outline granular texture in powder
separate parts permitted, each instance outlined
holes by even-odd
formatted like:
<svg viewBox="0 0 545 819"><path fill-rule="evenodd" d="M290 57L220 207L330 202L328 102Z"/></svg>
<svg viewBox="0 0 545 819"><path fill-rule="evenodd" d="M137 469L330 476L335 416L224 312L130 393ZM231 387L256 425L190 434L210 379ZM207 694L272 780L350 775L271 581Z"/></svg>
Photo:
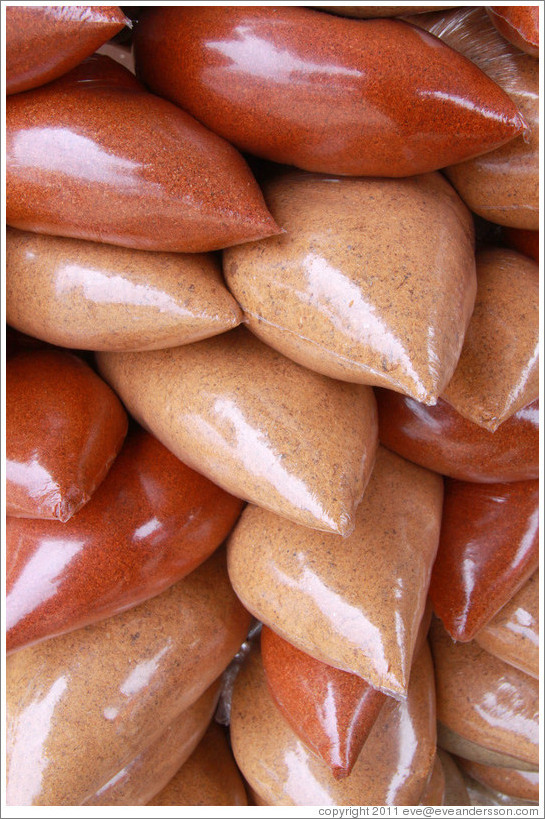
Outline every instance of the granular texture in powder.
<svg viewBox="0 0 545 819"><path fill-rule="evenodd" d="M539 798L539 773L496 766L485 765L461 758L457 758L458 765L474 779L492 789L517 798L525 799L537 802Z"/></svg>
<svg viewBox="0 0 545 819"><path fill-rule="evenodd" d="M41 88L8 98L6 109L6 217L11 226L36 232L110 243L145 250L185 252L208 251L278 233L278 229L265 206L262 195L245 161L234 148L175 106L147 92L131 73L105 55L95 55L61 78Z"/></svg>
<svg viewBox="0 0 545 819"><path fill-rule="evenodd" d="M233 758L224 730L217 724L212 722L197 748L164 789L147 803L151 805L168 805L177 806L181 805L246 806L248 803L244 784Z"/></svg>
<svg viewBox="0 0 545 819"><path fill-rule="evenodd" d="M442 396L461 416L493 432L518 410L535 400L539 394L539 269L536 263L515 251L497 248L490 248L476 253L478 287L475 308L468 327L458 365Z"/></svg>
<svg viewBox="0 0 545 819"><path fill-rule="evenodd" d="M405 22L390 20L353 21L304 8L288 7L170 7L153 8L140 20L134 37L136 71L153 91L176 103L242 150L278 162L322 173L398 177L435 170L491 150L513 139L526 124L507 95L468 60Z"/></svg>
<svg viewBox="0 0 545 819"><path fill-rule="evenodd" d="M476 642L488 652L537 679L539 675L539 573L537 570L521 588L487 625L475 635Z"/></svg>
<svg viewBox="0 0 545 819"><path fill-rule="evenodd" d="M445 788L445 776L440 758L436 755L431 773L428 781L420 797L418 805L426 805L441 806L444 804Z"/></svg>
<svg viewBox="0 0 545 819"><path fill-rule="evenodd" d="M416 805L426 783L435 757L435 706L433 692L433 671L428 646L424 645L416 658L412 672L407 701L400 703L388 698L357 760L350 776L340 780L334 778L328 766L308 748L293 731L270 696L259 653L255 651L250 654L235 683L231 716L231 738L235 758L246 780L266 805ZM398 765L401 757L404 762L403 766Z"/></svg>
<svg viewBox="0 0 545 819"><path fill-rule="evenodd" d="M20 231L8 227L6 235L6 319L13 327L56 345L80 349L117 351L159 349L197 341L233 328L239 324L242 316L240 308L225 287L218 263L212 255L150 252L118 247L107 244Z"/></svg>
<svg viewBox="0 0 545 819"><path fill-rule="evenodd" d="M462 8L436 15L419 15L410 19L415 25L423 27L469 59L503 89L523 116L526 126L524 133L500 148L481 156L447 167L447 175L471 210L490 221L499 224L534 230L539 228L539 63L505 41L494 28L483 8Z"/></svg>
<svg viewBox="0 0 545 819"><path fill-rule="evenodd" d="M214 338L169 350L141 353L99 353L98 360L101 371L123 399L131 414L163 442L177 457L231 493L311 527L348 534L354 527L354 514L373 466L377 443L376 405L371 387L338 382L304 369L262 343L242 327Z"/></svg>
<svg viewBox="0 0 545 819"><path fill-rule="evenodd" d="M6 510L8 515L52 520L67 521L87 502L105 477L121 447L127 431L127 416L115 393L81 359L67 352L58 350L38 350L17 354L6 364Z"/></svg>
<svg viewBox="0 0 545 819"><path fill-rule="evenodd" d="M429 407L410 398L389 390L377 389L375 393L379 410L379 435L382 444L406 458L436 472L461 480L486 483L519 481L539 478L539 405L537 400L518 411L493 433L465 419L448 404L440 399L436 406Z"/></svg>
<svg viewBox="0 0 545 819"><path fill-rule="evenodd" d="M115 806L144 805L164 787L191 755L201 740L213 716L217 703L221 686L218 679L187 709L174 719L156 741L152 743L116 774L92 796L87 799L83 804L96 806L101 805Z"/></svg>
<svg viewBox="0 0 545 819"><path fill-rule="evenodd" d="M433 619L430 633L430 637L435 669L437 705L437 719L451 730L486 749L508 755L516 760L537 766L539 746L539 692L538 681L487 653L474 642L464 644L454 642L444 629L439 620Z"/></svg>
<svg viewBox="0 0 545 819"><path fill-rule="evenodd" d="M360 676L374 687L399 697L406 696L412 659L419 628L425 608L431 570L438 544L444 482L439 476L415 466L384 449L379 449L376 464L362 501L357 510L355 531L343 541L336 535L321 533L297 525L255 506L248 506L241 516L228 542L228 566L230 578L236 592L248 610L289 642L317 659Z"/></svg>
<svg viewBox="0 0 545 819"><path fill-rule="evenodd" d="M337 379L387 387L410 395L428 404L434 404L454 373L474 305L476 289L473 222L470 214L453 189L439 173L404 179L365 179L318 176L295 171L273 179L264 186L265 199L276 221L286 232L278 237L225 250L223 267L227 283L244 311L246 325L266 343L306 367Z"/></svg>
<svg viewBox="0 0 545 819"><path fill-rule="evenodd" d="M501 35L518 48L535 57L539 58L539 5L531 6L497 6L487 7L486 10L492 22Z"/></svg>
<svg viewBox="0 0 545 819"><path fill-rule="evenodd" d="M539 230L533 230L535 231L506 227L502 231L502 236L507 245L532 258L535 262L539 263Z"/></svg>
<svg viewBox="0 0 545 819"><path fill-rule="evenodd" d="M264 670L271 696L290 726L309 748L319 755L329 767L335 778L342 778L349 775L387 697L384 693L375 689L358 676L341 670L315 659L286 641L268 627L263 625L261 636L261 647Z"/></svg>
<svg viewBox="0 0 545 819"><path fill-rule="evenodd" d="M247 633L250 618L235 596L227 578L224 550L218 550L208 561L170 589L155 598L114 617L12 654L6 663L8 732L6 802L11 805L78 805L93 794L146 747L156 740L179 713L194 703L227 666Z"/></svg>
<svg viewBox="0 0 545 819"><path fill-rule="evenodd" d="M130 23L119 7L113 6L6 6L6 94L19 93L52 81L74 67L122 29Z"/></svg>
<svg viewBox="0 0 545 819"><path fill-rule="evenodd" d="M449 633L455 640L467 642L490 621L521 587L537 568L539 559L539 481L524 481L501 484L475 484L446 479L445 495L439 548L433 568L429 592L436 613Z"/></svg>
<svg viewBox="0 0 545 819"><path fill-rule="evenodd" d="M6 643L8 651L112 616L158 594L192 571L214 551L229 533L241 510L242 503L181 462L155 438L141 429L131 432L105 480L85 507L67 523L8 518L6 530Z"/></svg>
<svg viewBox="0 0 545 819"><path fill-rule="evenodd" d="M468 806L470 803L463 777L457 765L452 756L438 746L437 751L437 755L441 761L442 766L445 778L445 792L443 805L447 806Z"/></svg>

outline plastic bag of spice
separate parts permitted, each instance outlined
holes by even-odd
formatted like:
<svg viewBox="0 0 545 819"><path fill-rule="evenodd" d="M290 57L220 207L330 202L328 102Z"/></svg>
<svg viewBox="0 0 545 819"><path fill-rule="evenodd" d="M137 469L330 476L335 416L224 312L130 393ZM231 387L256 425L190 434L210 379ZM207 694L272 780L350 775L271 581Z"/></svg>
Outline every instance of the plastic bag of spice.
<svg viewBox="0 0 545 819"><path fill-rule="evenodd" d="M88 501L106 476L123 443L127 430L127 416L117 396L99 376L78 357L62 350L37 350L17 353L6 365L6 510L8 515L67 522Z"/></svg>
<svg viewBox="0 0 545 819"><path fill-rule="evenodd" d="M410 19L412 23L427 30L472 61L507 93L523 116L526 124L525 132L502 147L478 157L448 167L445 172L471 210L494 223L537 231L539 224L539 62L508 43L495 29L483 8L463 8L434 15L418 15Z"/></svg>
<svg viewBox="0 0 545 819"><path fill-rule="evenodd" d="M358 675L380 690L397 697L406 697L412 659L425 606L431 571L438 544L444 483L440 476L418 467L384 449L379 449L376 464L362 501L356 512L356 524L353 533L342 542L337 536L302 527L255 506L246 507L228 541L228 565L231 582L246 608L291 643L317 659Z"/></svg>
<svg viewBox="0 0 545 819"><path fill-rule="evenodd" d="M150 8L140 20L134 36L136 72L154 92L170 99L245 152L319 173L393 177L408 176L438 169L505 144L521 131L524 123L510 97L465 58L406 23L396 20L355 21L305 8L252 6L224 7L169 7Z"/></svg>
<svg viewBox="0 0 545 819"><path fill-rule="evenodd" d="M513 414L539 397L539 269L536 263L515 251L497 248L488 248L477 252L477 294L474 310L466 333L460 358L453 377L441 395L461 416L493 432Z"/></svg>
<svg viewBox="0 0 545 819"><path fill-rule="evenodd" d="M438 173L405 179L362 179L312 175L295 171L271 179L264 185L265 198L278 224L286 231L281 236L223 251L223 266L227 284L244 310L245 324L263 341L304 366L337 379L388 387L433 405L454 374L474 304L476 286L472 216L448 183Z"/></svg>
<svg viewBox="0 0 545 819"><path fill-rule="evenodd" d="M433 669L427 643L415 658L406 702L397 702L390 698L383 707L350 775L343 779L335 779L327 765L305 745L288 724L269 693L259 650L253 649L237 678L233 695L231 737L235 758L244 776L263 804L276 805L416 805L428 782L435 757L435 707L433 691ZM401 757L404 765L398 765Z"/></svg>
<svg viewBox="0 0 545 819"><path fill-rule="evenodd" d="M225 287L218 263L212 254L176 254L137 250L101 243L21 231L8 227L6 233L6 317L11 325L36 337L63 347L94 350L134 350L159 349L197 341L228 330L238 325L242 317L240 308Z"/></svg>
<svg viewBox="0 0 545 819"><path fill-rule="evenodd" d="M24 94L9 96L6 105L6 213L8 225L25 230L110 243L136 249L181 252L203 252L271 235L279 231L264 204L261 192L242 156L232 146L173 105L149 93L128 70L104 55L94 55L59 79Z"/></svg>
<svg viewBox="0 0 545 819"><path fill-rule="evenodd" d="M347 535L353 529L355 511L371 473L377 448L377 422L375 401L371 387L339 382L305 369L265 345L242 327L214 338L169 350L141 353L99 353L98 362L102 373L122 398L132 415L184 462L236 496L262 506L303 525Z"/></svg>
<svg viewBox="0 0 545 819"><path fill-rule="evenodd" d="M6 528L6 644L8 652L114 615L160 593L192 571L214 551L229 533L241 510L242 503L184 464L151 435L141 430L132 430L102 484L84 508L67 522L8 518Z"/></svg>
<svg viewBox="0 0 545 819"><path fill-rule="evenodd" d="M6 94L22 92L52 81L76 66L130 22L118 6L69 6L65 5L11 6L6 7Z"/></svg>

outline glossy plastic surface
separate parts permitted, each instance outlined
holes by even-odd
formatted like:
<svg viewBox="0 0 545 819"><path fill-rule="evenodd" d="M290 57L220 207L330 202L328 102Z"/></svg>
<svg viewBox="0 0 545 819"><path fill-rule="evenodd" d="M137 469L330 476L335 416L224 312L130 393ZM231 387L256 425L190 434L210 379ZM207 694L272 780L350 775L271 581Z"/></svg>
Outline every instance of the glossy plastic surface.
<svg viewBox="0 0 545 819"><path fill-rule="evenodd" d="M530 257L536 262L539 262L539 230L532 231L514 228L503 228L503 238L509 246Z"/></svg>
<svg viewBox="0 0 545 819"><path fill-rule="evenodd" d="M28 90L54 80L77 65L130 22L117 6L45 6L7 6L6 11L6 92L10 94Z"/></svg>
<svg viewBox="0 0 545 819"><path fill-rule="evenodd" d="M488 787L479 782L473 778L464 773L464 777L467 789L471 801L471 805L478 806L484 805L489 806L520 806L527 807L532 806L536 807L537 803L533 801L524 800L519 797L514 797Z"/></svg>
<svg viewBox="0 0 545 819"><path fill-rule="evenodd" d="M461 758L457 758L458 765L474 779L492 789L513 797L537 802L539 798L539 773L485 765Z"/></svg>
<svg viewBox="0 0 545 819"><path fill-rule="evenodd" d="M216 680L190 707L175 718L157 740L146 748L96 792L83 803L87 805L122 806L144 805L164 787L176 773L179 767L186 762L201 740L213 716L220 690L220 680Z"/></svg>
<svg viewBox="0 0 545 819"><path fill-rule="evenodd" d="M334 776L339 779L349 775L387 697L384 693L375 689L359 677L317 660L289 643L264 625L261 634L261 649L264 669L271 696L292 728L309 748L319 755L329 767Z"/></svg>
<svg viewBox="0 0 545 819"><path fill-rule="evenodd" d="M231 582L246 608L290 643L319 660L362 677L374 687L399 697L406 696L411 665L419 628L425 608L430 575L438 544L443 491L442 481L439 476L419 468L383 449L379 449L376 464L362 501L357 510L355 531L343 541L334 535L319 533L292 523L252 505L245 509L228 542L228 565Z"/></svg>
<svg viewBox="0 0 545 819"><path fill-rule="evenodd" d="M444 401L440 399L435 407L428 407L410 398L388 390L376 389L375 393L379 410L379 435L382 444L406 458L439 473L461 480L483 483L506 482L537 479L539 475L539 405L537 400L520 410L492 433L465 419Z"/></svg>
<svg viewBox="0 0 545 819"><path fill-rule="evenodd" d="M185 252L208 251L274 234L279 231L264 205L262 195L245 161L233 147L212 133L179 108L147 92L126 69L104 55L95 55L55 82L26 94L9 97L6 107L6 159L7 223L14 227L35 232L79 238L146 250Z"/></svg>
<svg viewBox="0 0 545 819"><path fill-rule="evenodd" d="M524 6L493 6L486 9L491 21L502 36L518 48L534 57L539 58L539 4Z"/></svg>
<svg viewBox="0 0 545 819"><path fill-rule="evenodd" d="M6 313L8 322L18 329L56 345L80 349L124 351L167 348L193 342L228 330L239 324L242 316L240 308L225 288L218 263L212 255L162 253L136 250L82 240L43 235L8 228L6 235Z"/></svg>
<svg viewBox="0 0 545 819"><path fill-rule="evenodd" d="M445 792L443 805L447 806L469 806L470 803L462 774L453 757L441 748L437 747L437 755L441 762L445 779Z"/></svg>
<svg viewBox="0 0 545 819"><path fill-rule="evenodd" d="M147 803L151 805L167 805L176 806L185 805L200 806L204 805L223 806L246 806L248 802L243 781L238 771L228 744L225 732L217 723L212 722L196 750L161 792Z"/></svg>
<svg viewBox="0 0 545 819"><path fill-rule="evenodd" d="M127 416L115 393L79 358L67 352L54 350L38 350L18 354L6 364L6 510L8 515L66 521L86 503L105 477L121 447L127 431Z"/></svg>
<svg viewBox="0 0 545 819"><path fill-rule="evenodd" d="M436 755L430 777L420 797L419 805L441 806L444 804L445 792L445 775L443 769L442 763L438 755Z"/></svg>
<svg viewBox="0 0 545 819"><path fill-rule="evenodd" d="M117 616L13 654L6 663L8 731L6 802L11 805L80 805L165 731L174 718L197 700L225 668L246 635L250 619L235 596L228 581L223 550L218 550L207 562L164 593Z"/></svg>
<svg viewBox="0 0 545 819"><path fill-rule="evenodd" d="M466 643L455 643L436 618L432 622L430 638L435 668L437 707L437 718L447 727L480 746L536 766L539 760L539 694L538 681L487 653L474 642Z"/></svg>
<svg viewBox="0 0 545 819"><path fill-rule="evenodd" d="M139 22L134 41L137 72L151 89L181 106L214 131L249 153L312 171L338 174L399 177L435 170L502 145L516 135L525 125L509 97L466 60L404 22L389 20L357 22L303 8L241 7L165 7L154 9Z"/></svg>
<svg viewBox="0 0 545 819"><path fill-rule="evenodd" d="M7 650L12 651L30 643L75 629L118 613L158 594L193 570L217 548L232 528L242 508L242 502L228 494L182 463L151 435L140 429L129 434L124 446L104 482L87 505L67 523L7 518L6 603Z"/></svg>
<svg viewBox="0 0 545 819"><path fill-rule="evenodd" d="M434 403L449 382L456 367L475 301L476 287L473 222L470 214L450 185L438 173L405 179L352 179L315 175L294 171L272 179L263 186L266 201L277 222L286 232L280 236L225 251L223 267L227 283L243 309L246 325L266 343L306 367L337 379L388 387L427 403Z"/></svg>
<svg viewBox="0 0 545 819"><path fill-rule="evenodd" d="M427 782L435 755L435 712L433 692L433 671L427 645L419 653L414 667L407 701L401 704L390 698L380 714L350 776L340 780L334 778L328 766L304 745L285 720L269 694L259 653L252 653L236 680L233 698L231 737L236 760L245 778L266 805L416 805Z"/></svg>
<svg viewBox="0 0 545 819"><path fill-rule="evenodd" d="M347 534L354 528L354 514L373 466L377 443L376 408L372 390L365 386L341 383L306 370L263 344L242 327L218 337L170 350L144 353L99 353L98 360L101 371L122 398L132 415L157 436L175 455L231 493L311 527Z"/></svg>
<svg viewBox="0 0 545 819"><path fill-rule="evenodd" d="M477 253L477 297L456 370L442 397L460 414L469 420L493 432L517 411L538 398L539 390L539 269L536 263L515 251L490 247Z"/></svg>
<svg viewBox="0 0 545 819"><path fill-rule="evenodd" d="M453 639L464 642L471 640L513 596L536 570L539 559L539 481L525 481L502 484L480 484L446 480L440 543L433 569L429 592L436 613Z"/></svg>
<svg viewBox="0 0 545 819"><path fill-rule="evenodd" d="M498 224L534 230L539 228L539 63L511 45L495 30L483 8L462 8L436 15L417 15L410 21L436 35L445 43L468 58L506 92L522 115L528 128L504 146L476 158L448 167L447 175L471 210L488 220Z"/></svg>
<svg viewBox="0 0 545 819"><path fill-rule="evenodd" d="M475 635L476 642L487 651L537 679L539 675L539 573L537 570L489 623Z"/></svg>

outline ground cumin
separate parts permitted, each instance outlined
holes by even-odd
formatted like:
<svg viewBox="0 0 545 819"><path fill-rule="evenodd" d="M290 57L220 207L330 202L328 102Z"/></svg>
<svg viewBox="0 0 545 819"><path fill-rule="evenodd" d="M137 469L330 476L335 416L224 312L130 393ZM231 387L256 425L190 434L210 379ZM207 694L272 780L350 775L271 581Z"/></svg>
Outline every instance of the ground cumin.
<svg viewBox="0 0 545 819"><path fill-rule="evenodd" d="M6 6L6 93L11 94L21 92L54 80L77 65L118 32L126 25L130 25L130 21L117 6Z"/></svg>
<svg viewBox="0 0 545 819"><path fill-rule="evenodd" d="M379 449L376 464L362 501L357 510L355 531L343 541L336 535L318 532L295 524L256 506L247 506L228 541L228 566L231 582L246 608L290 643L319 660L362 677L374 687L398 697L406 697L412 659L425 605L431 570L438 544L443 488L441 477L422 469L383 449Z"/></svg>
<svg viewBox="0 0 545 819"><path fill-rule="evenodd" d="M539 5L531 6L497 6L487 7L486 10L493 24L501 34L518 48L535 57L539 58Z"/></svg>
<svg viewBox="0 0 545 819"><path fill-rule="evenodd" d="M157 740L145 749L82 804L93 806L103 805L112 806L144 805L167 784L191 755L201 740L211 720L218 701L221 686L219 678L192 705L173 720Z"/></svg>
<svg viewBox="0 0 545 819"><path fill-rule="evenodd" d="M537 679L539 675L539 571L536 571L488 624L475 635L475 640L483 649Z"/></svg>
<svg viewBox="0 0 545 819"><path fill-rule="evenodd" d="M539 801L539 772L520 771L515 769L496 766L485 765L461 758L457 758L457 763L466 773L479 782L490 788L513 797L535 801Z"/></svg>
<svg viewBox="0 0 545 819"><path fill-rule="evenodd" d="M118 247L107 244L20 231L7 227L6 239L6 319L13 327L56 345L80 349L116 351L158 349L193 342L228 330L238 325L242 316L240 308L225 287L218 263L212 255L150 252Z"/></svg>
<svg viewBox="0 0 545 819"><path fill-rule="evenodd" d="M435 170L490 150L511 140L525 125L510 97L468 60L405 22L394 20L354 21L305 8L287 7L168 7L151 8L139 21L134 38L136 71L153 91L176 103L245 152L315 172L371 176L409 176Z"/></svg>
<svg viewBox="0 0 545 819"><path fill-rule="evenodd" d="M536 570L539 560L539 481L522 481L503 484L480 484L447 480L445 484L445 494L439 547L433 568L429 592L436 613L453 639L464 642L471 640L506 604Z"/></svg>
<svg viewBox="0 0 545 819"><path fill-rule="evenodd" d="M306 370L263 344L244 328L238 328L221 336L170 350L142 353L99 353L98 366L137 420L152 431L177 457L231 493L311 527L348 534L354 527L354 514L373 466L377 444L376 407L371 387L338 382Z"/></svg>
<svg viewBox="0 0 545 819"><path fill-rule="evenodd" d="M260 191L245 161L231 145L215 135L175 106L147 92L128 70L104 55L93 55L60 79L25 94L9 96L6 106L6 213L8 225L25 230L109 243L145 250L184 252L208 251L278 233L278 229L265 206Z"/></svg>
<svg viewBox="0 0 545 819"><path fill-rule="evenodd" d="M309 748L319 755L329 767L335 778L343 778L349 775L387 697L384 693L375 689L358 676L335 668L312 657L289 643L264 625L261 632L261 648L264 670L271 696L290 726Z"/></svg>
<svg viewBox="0 0 545 819"><path fill-rule="evenodd" d="M218 550L207 562L161 595L112 618L12 654L6 664L7 694L7 803L11 805L79 805L162 734L179 712L194 703L226 667L247 633L250 617L236 598L227 578L224 550Z"/></svg>
<svg viewBox="0 0 545 819"><path fill-rule="evenodd" d="M430 638L435 668L437 707L437 717L440 722L463 738L484 748L520 761L513 766L521 769L525 765L537 766L539 746L539 696L538 681L487 653L474 642L466 643L455 643L443 628L439 620L433 619L430 633Z"/></svg>
<svg viewBox="0 0 545 819"><path fill-rule="evenodd" d="M147 803L151 805L167 805L178 806L183 805L246 806L248 802L244 784L233 758L224 730L216 723L212 722L197 748L164 789Z"/></svg>
<svg viewBox="0 0 545 819"><path fill-rule="evenodd" d="M441 396L463 417L493 432L517 411L538 398L539 390L539 269L536 263L516 251L497 248L488 248L477 253L477 295L458 364L451 380Z"/></svg>
<svg viewBox="0 0 545 819"><path fill-rule="evenodd" d="M350 776L340 780L334 778L328 766L306 746L292 730L269 694L259 653L256 649L251 653L235 682L231 715L231 739L235 758L246 780L265 805L416 805L429 777L435 754L435 712L433 692L433 671L428 646L424 645L415 660L407 701L401 703L389 698L381 712ZM398 765L401 757L404 762L403 766Z"/></svg>
<svg viewBox="0 0 545 819"><path fill-rule="evenodd" d="M121 612L161 592L193 570L215 550L229 533L241 510L242 503L181 462L149 433L137 429L131 432L105 480L82 510L66 523L8 518L6 529L6 648L12 651L39 640L73 630Z"/></svg>
<svg viewBox="0 0 545 819"><path fill-rule="evenodd" d="M8 515L66 521L87 503L108 472L121 447L127 431L127 416L115 393L79 358L62 350L36 350L20 353L10 359L6 366L6 510Z"/></svg>
<svg viewBox="0 0 545 819"><path fill-rule="evenodd" d="M446 170L447 175L471 210L493 223L534 230L539 228L539 62L508 43L494 28L484 8L462 8L436 15L419 15L411 19L412 23L425 29L439 38L453 49L467 57L507 93L525 120L526 127L523 134L501 147L482 156L449 166Z"/></svg>
<svg viewBox="0 0 545 819"><path fill-rule="evenodd" d="M379 435L382 444L406 458L436 472L464 481L489 483L527 480L539 478L539 404L537 400L518 411L493 433L465 419L444 401L440 399L435 407L428 407L412 399L389 390L375 389L379 412Z"/></svg>
<svg viewBox="0 0 545 819"><path fill-rule="evenodd" d="M280 236L225 251L223 266L227 284L244 310L244 319L250 329L266 343L306 367L337 379L387 387L433 405L453 376L474 305L476 289L473 222L470 213L441 174L429 174L408 179L344 179L291 171L269 181L264 186L265 199L277 223L287 231Z"/></svg>

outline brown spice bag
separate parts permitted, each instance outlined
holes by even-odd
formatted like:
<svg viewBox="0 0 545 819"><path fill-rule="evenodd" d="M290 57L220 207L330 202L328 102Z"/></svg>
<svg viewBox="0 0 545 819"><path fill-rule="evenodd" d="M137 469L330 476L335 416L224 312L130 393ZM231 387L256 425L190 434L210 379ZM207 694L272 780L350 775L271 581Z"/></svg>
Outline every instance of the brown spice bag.
<svg viewBox="0 0 545 819"><path fill-rule="evenodd" d="M452 379L441 395L460 415L492 432L519 410L539 397L539 268L535 262L515 251L497 248L488 248L477 253L477 294L474 311L466 334L459 362Z"/></svg>
<svg viewBox="0 0 545 819"><path fill-rule="evenodd" d="M279 231L264 204L262 194L242 156L232 146L172 104L147 92L131 73L105 55L93 55L60 79L24 94L9 96L6 107L6 214L8 225L25 230L114 244L137 249L174 252L206 252L273 234Z"/></svg>
<svg viewBox="0 0 545 819"><path fill-rule="evenodd" d="M522 587L488 624L475 634L475 641L489 653L529 675L537 679L539 675L539 569L527 581Z"/></svg>
<svg viewBox="0 0 545 819"><path fill-rule="evenodd" d="M418 15L409 19L414 25L424 28L473 62L499 86L506 92L523 116L526 124L525 131L507 144L473 159L449 165L446 172L450 180L471 210L490 221L502 225L537 230L539 226L539 62L510 44L495 30L484 8L459 8L452 11L431 15Z"/></svg>
<svg viewBox="0 0 545 819"><path fill-rule="evenodd" d="M227 666L247 633L250 617L235 597L227 577L224 550L219 550L203 565L161 595L115 617L12 654L6 664L7 706L7 803L11 805L78 805L85 801L131 760L159 737L182 710L191 706Z"/></svg>
<svg viewBox="0 0 545 819"><path fill-rule="evenodd" d="M69 348L118 351L159 349L193 342L224 332L238 325L242 316L240 308L225 287L218 263L212 255L169 253L142 251L101 243L21 231L8 227L6 234L6 318L13 327L53 344Z"/></svg>
<svg viewBox="0 0 545 819"><path fill-rule="evenodd" d="M445 776L441 760L437 754L435 758L429 779L420 797L418 805L426 805L441 806L444 804L445 792Z"/></svg>
<svg viewBox="0 0 545 819"><path fill-rule="evenodd" d="M246 325L263 341L304 366L334 378L385 387L410 395L427 404L434 404L454 373L474 304L476 289L473 224L470 213L441 174L428 174L407 179L339 178L292 171L272 179L264 185L265 198L275 219L285 231L281 236L225 250L223 267L227 283L243 309Z"/></svg>
<svg viewBox="0 0 545 819"><path fill-rule="evenodd" d="M268 690L259 652L255 650L250 654L235 683L231 716L231 739L235 758L246 780L265 805L416 805L428 780L436 752L435 731L435 705L433 691L433 671L427 642L415 658L407 702L397 702L390 697L381 712L350 776L341 780L335 779L326 763L309 750L293 731L276 706Z"/></svg>
<svg viewBox="0 0 545 819"><path fill-rule="evenodd" d="M104 805L113 806L143 805L166 785L190 756L200 742L213 716L217 704L222 682L218 679L187 709L181 712L168 726L158 739L147 747L82 804L92 806Z"/></svg>
<svg viewBox="0 0 545 819"><path fill-rule="evenodd" d="M276 512L303 525L347 535L353 529L355 509L361 498L374 462L377 443L377 422L374 395L369 387L338 382L304 369L260 342L242 327L215 338L168 350L143 353L100 353L97 360L102 374L122 398L132 415L183 461L232 494Z"/></svg>
<svg viewBox="0 0 545 819"><path fill-rule="evenodd" d="M87 503L106 476L124 441L128 424L126 412L115 394L93 370L78 357L62 350L35 350L20 353L10 359L6 367L6 510L8 515L66 522Z"/></svg>
<svg viewBox="0 0 545 819"><path fill-rule="evenodd" d="M536 680L487 653L475 643L455 643L443 628L439 620L433 619L430 633L430 638L436 673L437 718L446 728L484 750L504 756L512 760L496 763L520 769L537 770L539 745L539 692ZM458 755L475 758L469 754L459 753ZM492 756L488 764L496 764ZM486 759L476 760L486 763Z"/></svg>
<svg viewBox="0 0 545 819"><path fill-rule="evenodd" d="M441 762L445 778L445 787L444 806L467 806L470 804L469 799L462 774L452 756L438 746L437 751L437 755Z"/></svg>
<svg viewBox="0 0 545 819"><path fill-rule="evenodd" d="M122 29L126 25L130 25L130 21L117 6L72 6L43 5L39 6L6 6L6 94L18 93L42 85L55 79L74 67Z"/></svg>
<svg viewBox="0 0 545 819"><path fill-rule="evenodd" d="M148 804L153 805L213 805L240 806L248 804L244 784L233 758L224 730L216 723L212 722L197 748L172 779Z"/></svg>
<svg viewBox="0 0 545 819"><path fill-rule="evenodd" d="M356 514L356 527L352 535L343 541L335 535L319 533L292 523L255 506L247 506L228 541L228 566L231 582L246 608L289 642L317 659L360 676L374 687L397 697L406 697L411 664L419 627L424 612L431 571L438 544L443 491L442 479L437 475L414 465L384 449L379 449L376 464L365 494Z"/></svg>

